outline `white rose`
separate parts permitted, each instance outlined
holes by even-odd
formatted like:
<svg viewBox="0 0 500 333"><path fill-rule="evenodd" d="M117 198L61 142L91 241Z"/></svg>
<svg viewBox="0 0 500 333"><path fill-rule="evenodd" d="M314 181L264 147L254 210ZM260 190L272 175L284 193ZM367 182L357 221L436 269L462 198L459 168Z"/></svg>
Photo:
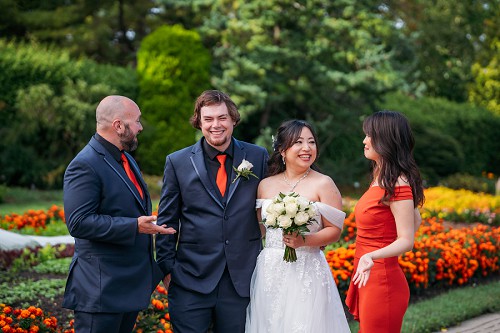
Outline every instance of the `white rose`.
<svg viewBox="0 0 500 333"><path fill-rule="evenodd" d="M314 206L315 205L310 205L308 211L307 209L307 213L308 213L310 217L314 217L318 215L316 210Z"/></svg>
<svg viewBox="0 0 500 333"><path fill-rule="evenodd" d="M289 195L288 195L283 198L283 202L287 204L290 203L297 203L297 198Z"/></svg>
<svg viewBox="0 0 500 333"><path fill-rule="evenodd" d="M244 159L243 159L239 166L238 166L237 170L241 172L241 171L246 170L251 170L251 169L253 166L253 164L248 161Z"/></svg>
<svg viewBox="0 0 500 333"><path fill-rule="evenodd" d="M298 226L306 224L309 220L310 218L309 214L305 212L298 212L294 219L295 224L300 225Z"/></svg>
<svg viewBox="0 0 500 333"><path fill-rule="evenodd" d="M292 225L292 221L290 217L286 215L280 215L278 218L278 224L281 228L285 228L284 229L289 227Z"/></svg>
<svg viewBox="0 0 500 333"><path fill-rule="evenodd" d="M289 215L294 216L297 212L299 207L298 207L296 203L292 202L288 202L290 203L286 203L285 206L286 214Z"/></svg>
<svg viewBox="0 0 500 333"><path fill-rule="evenodd" d="M275 210L274 209L274 204L270 203L272 204L269 204L266 208L266 212L269 214L276 214Z"/></svg>
<svg viewBox="0 0 500 333"><path fill-rule="evenodd" d="M302 209L302 210L306 208L308 205L309 207L309 201L305 198L301 196L302 197L297 198L297 202L298 204Z"/></svg>
<svg viewBox="0 0 500 333"><path fill-rule="evenodd" d="M268 214L266 217L265 224L267 226L271 226L269 227L276 225L277 220L277 216L273 214Z"/></svg>
<svg viewBox="0 0 500 333"><path fill-rule="evenodd" d="M285 212L285 204L281 202L276 203L272 204L273 208L272 208L274 213L278 215L283 214L281 213Z"/></svg>

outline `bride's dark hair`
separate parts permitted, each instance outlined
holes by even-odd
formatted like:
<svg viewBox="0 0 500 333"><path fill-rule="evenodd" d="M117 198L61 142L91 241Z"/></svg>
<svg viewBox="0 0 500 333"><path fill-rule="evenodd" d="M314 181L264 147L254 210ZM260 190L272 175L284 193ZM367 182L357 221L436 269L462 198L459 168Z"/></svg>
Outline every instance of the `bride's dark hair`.
<svg viewBox="0 0 500 333"><path fill-rule="evenodd" d="M317 150L319 153L319 144L316 133L310 124L306 121L293 119L283 122L278 129L273 141L273 152L270 157L268 163L268 172L267 176L272 176L285 171L286 167L282 159L281 152L282 152L293 146L300 136L303 128L306 127L310 130L315 140ZM315 160L310 168L319 172L319 168L314 164ZM319 155L315 156L317 161Z"/></svg>
<svg viewBox="0 0 500 333"><path fill-rule="evenodd" d="M363 130L365 134L371 138L371 143L373 148L380 156L379 166L373 160L372 167L375 172L372 173L372 178L377 181L378 185L385 190L385 195L379 200L384 202L388 201L395 195L395 188L399 177L404 177L412 188L414 207L423 205L424 199L423 188L421 176L413 155L413 150L415 142L409 123L406 117L399 112L383 110L375 113L367 117L363 123Z"/></svg>

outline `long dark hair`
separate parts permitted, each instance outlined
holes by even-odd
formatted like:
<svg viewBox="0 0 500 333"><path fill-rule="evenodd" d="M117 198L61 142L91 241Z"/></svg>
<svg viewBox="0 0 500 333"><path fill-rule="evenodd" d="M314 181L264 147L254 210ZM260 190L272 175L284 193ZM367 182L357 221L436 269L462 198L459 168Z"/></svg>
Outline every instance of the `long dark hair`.
<svg viewBox="0 0 500 333"><path fill-rule="evenodd" d="M372 169L379 168L376 172L372 174L379 186L385 190L385 194L380 201L388 201L394 196L396 184L399 177L402 176L407 180L412 189L414 205L415 207L423 204L424 200L423 188L421 176L413 155L413 150L415 142L409 123L406 117L399 112L383 110L375 113L367 117L363 123L363 130L367 136L371 137L371 142L374 149L380 156L379 166L373 160Z"/></svg>
<svg viewBox="0 0 500 333"><path fill-rule="evenodd" d="M300 136L303 128L306 127L311 131L315 141L317 150L319 153L319 144L316 133L310 124L306 121L293 119L283 122L278 129L273 142L273 151L268 161L268 176L272 176L285 171L286 167L282 160L281 152L282 152L293 146ZM319 169L314 162L318 159L318 154L311 167L314 170L319 171Z"/></svg>

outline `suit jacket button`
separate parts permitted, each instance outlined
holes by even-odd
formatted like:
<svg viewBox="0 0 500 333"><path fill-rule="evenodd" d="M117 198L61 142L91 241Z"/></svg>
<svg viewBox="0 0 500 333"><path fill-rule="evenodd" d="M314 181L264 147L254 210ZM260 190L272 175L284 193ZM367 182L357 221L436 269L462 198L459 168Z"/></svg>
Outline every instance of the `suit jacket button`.
<svg viewBox="0 0 500 333"><path fill-rule="evenodd" d="M226 214L224 217L225 220L228 220L228 216Z"/></svg>
<svg viewBox="0 0 500 333"><path fill-rule="evenodd" d="M225 243L227 246L229 244L229 240L226 240Z"/></svg>

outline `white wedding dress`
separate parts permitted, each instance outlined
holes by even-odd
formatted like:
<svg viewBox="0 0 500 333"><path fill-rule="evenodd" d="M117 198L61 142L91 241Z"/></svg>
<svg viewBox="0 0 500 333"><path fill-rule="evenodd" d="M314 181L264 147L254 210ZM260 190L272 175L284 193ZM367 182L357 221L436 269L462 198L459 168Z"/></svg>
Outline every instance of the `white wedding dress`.
<svg viewBox="0 0 500 333"><path fill-rule="evenodd" d="M256 267L251 280L250 303L247 310L245 333L350 333L350 331L338 291L324 254L319 247L301 247L296 249L297 261L292 263L285 262L283 258L285 246L282 241L282 229L267 228L266 233L265 247L258 256ZM326 204L315 202L316 211L333 224L342 229L345 213ZM271 199L258 199L256 204L257 208L262 208L262 218L266 217L266 208L271 203ZM322 227L321 218L319 214L316 218L317 222L308 226L310 233L318 232Z"/></svg>

